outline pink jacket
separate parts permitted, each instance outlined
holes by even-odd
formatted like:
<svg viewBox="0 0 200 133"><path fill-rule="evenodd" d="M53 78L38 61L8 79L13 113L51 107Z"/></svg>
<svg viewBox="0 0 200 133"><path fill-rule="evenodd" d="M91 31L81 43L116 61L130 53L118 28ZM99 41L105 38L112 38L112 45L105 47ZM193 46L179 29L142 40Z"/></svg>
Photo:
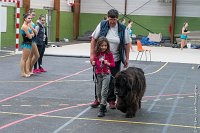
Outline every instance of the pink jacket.
<svg viewBox="0 0 200 133"><path fill-rule="evenodd" d="M103 52L101 53L97 56L94 57L95 64L96 68L96 74L101 74L101 73L105 74L109 74L111 73L110 71L110 67L115 67L115 63L114 61L113 54L111 52L107 53ZM103 60L107 60L110 64L109 66L105 64L104 64Z"/></svg>

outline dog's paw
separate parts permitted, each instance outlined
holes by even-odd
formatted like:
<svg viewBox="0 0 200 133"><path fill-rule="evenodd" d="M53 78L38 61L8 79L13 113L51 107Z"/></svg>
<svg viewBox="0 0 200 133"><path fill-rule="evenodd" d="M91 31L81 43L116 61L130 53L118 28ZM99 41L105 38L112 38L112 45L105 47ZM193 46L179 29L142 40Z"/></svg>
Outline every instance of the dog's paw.
<svg viewBox="0 0 200 133"><path fill-rule="evenodd" d="M123 113L126 113L127 112L126 108L116 108L119 110Z"/></svg>

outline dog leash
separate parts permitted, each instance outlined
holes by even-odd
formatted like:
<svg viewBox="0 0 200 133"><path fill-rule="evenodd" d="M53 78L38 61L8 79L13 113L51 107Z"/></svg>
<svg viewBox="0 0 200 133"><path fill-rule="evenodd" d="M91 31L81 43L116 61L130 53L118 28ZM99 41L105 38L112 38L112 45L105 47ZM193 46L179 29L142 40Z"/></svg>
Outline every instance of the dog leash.
<svg viewBox="0 0 200 133"><path fill-rule="evenodd" d="M96 71L95 66L93 66L93 81L95 84L95 100L97 100L96 87L97 81L97 77L95 71L95 69Z"/></svg>

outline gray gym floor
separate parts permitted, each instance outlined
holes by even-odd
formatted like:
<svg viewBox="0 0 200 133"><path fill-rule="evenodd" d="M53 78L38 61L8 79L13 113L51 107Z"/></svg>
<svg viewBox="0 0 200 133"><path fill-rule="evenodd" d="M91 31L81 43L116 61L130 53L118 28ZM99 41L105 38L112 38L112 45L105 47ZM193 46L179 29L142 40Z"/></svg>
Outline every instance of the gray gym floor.
<svg viewBox="0 0 200 133"><path fill-rule="evenodd" d="M132 61L131 60L129 66L134 66L142 68L145 72L147 84L147 90L142 102L142 109L138 111L135 118L125 118L126 115L117 110L108 110L104 118L98 118L97 115L99 109L92 109L89 105L94 99L94 83L92 80L92 69L89 63L89 58L84 58L62 57L44 56L43 67L48 70L48 72L34 75L29 78L20 77L19 64L21 55L8 56L0 58L0 71L1 75L0 80L0 132L3 133L83 133L167 133L190 133L194 132L195 126L195 117L199 121L200 114L195 115L195 107L199 107L199 103L195 104L195 97L199 102L198 97L195 96L195 85L200 88L200 71L195 64L189 64L158 62ZM197 123L197 127L199 130L200 126Z"/></svg>

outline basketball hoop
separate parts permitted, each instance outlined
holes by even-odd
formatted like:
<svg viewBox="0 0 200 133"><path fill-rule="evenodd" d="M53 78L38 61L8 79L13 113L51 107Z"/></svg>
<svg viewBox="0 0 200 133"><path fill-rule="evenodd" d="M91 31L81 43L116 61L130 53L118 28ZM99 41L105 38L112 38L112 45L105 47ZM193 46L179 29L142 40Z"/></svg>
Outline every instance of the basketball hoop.
<svg viewBox="0 0 200 133"><path fill-rule="evenodd" d="M67 4L71 7L72 7L76 4L74 4L74 0L67 0Z"/></svg>

